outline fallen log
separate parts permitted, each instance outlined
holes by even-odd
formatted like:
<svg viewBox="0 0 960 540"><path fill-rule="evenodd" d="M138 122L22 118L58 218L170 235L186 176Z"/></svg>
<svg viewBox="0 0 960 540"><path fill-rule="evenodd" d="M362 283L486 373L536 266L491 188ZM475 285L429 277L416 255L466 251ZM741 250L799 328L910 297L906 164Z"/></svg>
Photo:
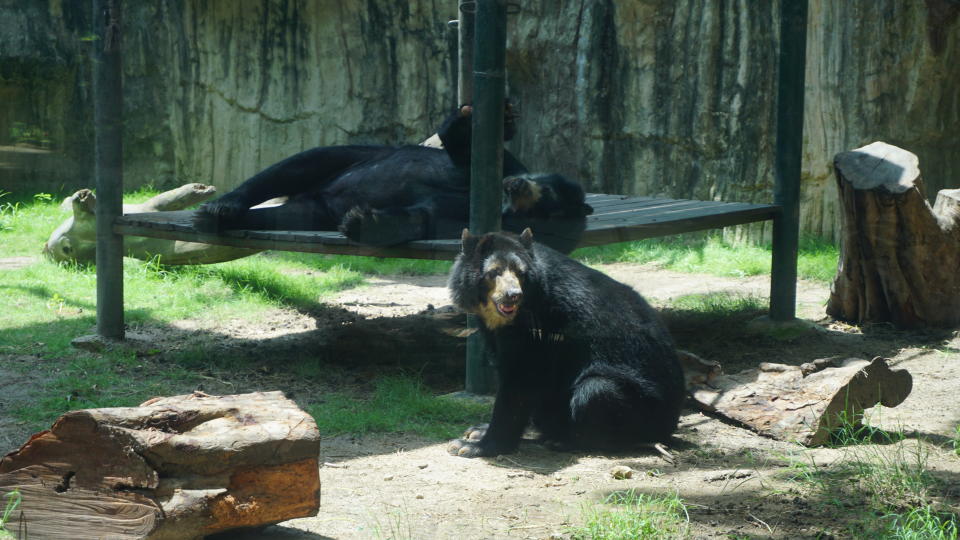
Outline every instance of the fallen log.
<svg viewBox="0 0 960 540"><path fill-rule="evenodd" d="M188 540L235 528L263 526L298 517L315 516L319 507L319 434L314 420L280 392L211 396L202 393L153 399L137 407L76 410L62 415L50 429L33 435L21 448L0 459L0 495L18 489L23 499L18 511L31 539L121 539Z"/></svg>
<svg viewBox="0 0 960 540"><path fill-rule="evenodd" d="M64 200L60 208L72 211L72 216L55 229L44 246L43 253L56 262L76 262L84 264L94 264L96 257L96 198L91 190L83 188ZM137 236L124 236L124 255L142 260L156 260L165 265L209 264L227 261L252 255L261 250ZM123 214L179 210L184 209L213 197L217 190L212 186L190 183L157 195L141 204L123 205Z"/></svg>
<svg viewBox="0 0 960 540"><path fill-rule="evenodd" d="M844 422L856 427L860 425L863 410L879 403L887 407L899 406L912 390L912 376L905 370L891 370L883 358L878 357L870 361L854 358L843 360L825 359L797 366L763 363L756 369L749 369L733 375L717 375L708 383L693 385L691 394L699 408L741 423L763 435L808 446L817 446L828 442L831 433Z"/></svg>
<svg viewBox="0 0 960 540"><path fill-rule="evenodd" d="M827 306L827 313L834 318L856 324L888 322L900 328L953 327L960 323L960 229L957 225L960 214L960 189L940 190L933 208L927 201L916 155L883 142L875 142L864 147L838 154L833 160L843 213L842 245L838 269Z"/></svg>

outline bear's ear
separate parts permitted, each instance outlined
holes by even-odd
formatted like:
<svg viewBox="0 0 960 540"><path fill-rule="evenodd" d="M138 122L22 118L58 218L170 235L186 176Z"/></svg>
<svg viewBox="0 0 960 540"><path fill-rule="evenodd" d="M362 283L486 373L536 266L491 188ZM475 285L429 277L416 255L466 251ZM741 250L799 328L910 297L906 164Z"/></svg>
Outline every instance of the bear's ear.
<svg viewBox="0 0 960 540"><path fill-rule="evenodd" d="M520 236L520 242L525 248L530 249L532 248L533 238L533 234L531 229L527 226L522 232Z"/></svg>
<svg viewBox="0 0 960 540"><path fill-rule="evenodd" d="M478 236L471 235L468 228L464 228L462 232L461 239L461 253L470 253L475 251L477 244L478 240Z"/></svg>

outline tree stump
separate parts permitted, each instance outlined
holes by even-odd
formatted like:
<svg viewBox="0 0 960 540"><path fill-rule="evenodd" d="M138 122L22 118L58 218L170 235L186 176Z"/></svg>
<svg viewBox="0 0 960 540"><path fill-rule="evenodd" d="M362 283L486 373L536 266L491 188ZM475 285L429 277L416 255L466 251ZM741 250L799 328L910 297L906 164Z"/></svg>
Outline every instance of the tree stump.
<svg viewBox="0 0 960 540"><path fill-rule="evenodd" d="M62 415L50 429L33 435L25 445L0 460L0 494L18 489L23 496L20 508L30 539L116 539L187 540L234 528L262 526L298 517L316 515L319 505L319 434L314 420L278 391L226 396L210 396L202 393L149 400L139 407L75 410Z"/></svg>
<svg viewBox="0 0 960 540"><path fill-rule="evenodd" d="M757 369L746 370L736 374L715 376L709 383L695 384L691 389L691 394L700 409L718 414L741 423L768 437L813 446L824 444L829 440L831 432L841 425L841 415L853 426L858 426L864 409L879 403L891 408L903 402L912 390L912 376L905 370L891 370L884 359L878 357L869 362L861 359L834 360L824 359L798 366L762 362Z"/></svg>
<svg viewBox="0 0 960 540"><path fill-rule="evenodd" d="M890 322L899 328L952 327L960 324L960 230L957 223L960 212L960 189L940 190L933 208L926 200L916 155L883 142L876 142L862 148L838 154L834 161L836 177L843 209L843 234L839 265L827 307L827 313L834 318L856 324Z"/></svg>

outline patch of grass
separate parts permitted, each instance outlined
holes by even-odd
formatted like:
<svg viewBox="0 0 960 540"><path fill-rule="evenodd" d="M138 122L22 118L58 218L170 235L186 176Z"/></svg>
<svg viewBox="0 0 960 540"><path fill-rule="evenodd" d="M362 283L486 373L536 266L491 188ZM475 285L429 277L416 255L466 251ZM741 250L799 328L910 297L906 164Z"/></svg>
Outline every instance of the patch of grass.
<svg viewBox="0 0 960 540"><path fill-rule="evenodd" d="M572 256L589 264L619 262L654 263L671 270L737 277L770 274L771 247L727 242L717 234L692 233L692 234L592 247L575 250ZM798 277L824 282L830 282L835 274L839 255L836 246L825 241L813 238L805 238L801 240L798 256Z"/></svg>
<svg viewBox="0 0 960 540"><path fill-rule="evenodd" d="M6 501L3 513L0 517L0 540L9 538L12 539L16 537L8 531L6 526L11 519L15 510L20 504L22 500L22 496L16 489L11 492L6 494L4 497Z"/></svg>
<svg viewBox="0 0 960 540"><path fill-rule="evenodd" d="M722 292L720 293L694 294L677 297L670 303L670 309L695 313L708 317L727 317L743 313L761 312L766 309L766 300L755 296Z"/></svg>
<svg viewBox="0 0 960 540"><path fill-rule="evenodd" d="M873 426L864 422L862 411L858 412L853 410L845 403L845 409L840 411L835 422L835 426L830 435L830 445L834 447L843 447L866 444L893 444L905 440L905 434L901 431L887 431ZM882 408L877 407L877 416L875 420L879 422Z"/></svg>
<svg viewBox="0 0 960 540"><path fill-rule="evenodd" d="M733 332L742 333L744 325L762 315L766 314L768 303L766 299L754 296L721 292L717 293L684 295L676 298L660 309L661 316L676 338L680 340L686 336L697 336L698 341L709 341L709 336L723 336Z"/></svg>
<svg viewBox="0 0 960 540"><path fill-rule="evenodd" d="M372 528L373 537L379 540L412 540L416 538L411 523L410 511L404 508L401 510L391 510L374 514L371 519L373 523Z"/></svg>
<svg viewBox="0 0 960 540"><path fill-rule="evenodd" d="M360 256L334 255L319 255L303 253L285 252L277 252L272 255L282 260L299 263L321 271L331 271L337 269L368 275L435 275L448 273L452 264L450 261L391 258L379 258Z"/></svg>
<svg viewBox="0 0 960 540"><path fill-rule="evenodd" d="M61 212L53 196L46 193L38 193L29 198L25 197L14 198L10 193L0 191L0 242L5 256L26 256L38 254L50 234L68 215Z"/></svg>
<svg viewBox="0 0 960 540"><path fill-rule="evenodd" d="M890 432L853 424L841 415L839 428L834 433L834 443L843 445L844 457L828 467L818 467L811 458L809 462L798 462L793 465L793 479L809 489L826 503L838 509L848 518L847 527L852 538L957 539L958 516L934 506L930 502L944 485L928 469L929 450L923 441L906 439L901 432Z"/></svg>
<svg viewBox="0 0 960 540"><path fill-rule="evenodd" d="M947 512L938 512L928 505L924 505L902 514L892 514L880 517L880 521L884 526L879 537L897 540L957 540L960 527L960 518L955 514Z"/></svg>
<svg viewBox="0 0 960 540"><path fill-rule="evenodd" d="M10 412L36 430L46 429L54 418L70 410L90 408L135 406L153 396L185 393L197 387L202 380L200 375L172 362L161 366L155 366L127 351L109 351L96 355L75 353L60 359L36 363L35 369L46 372L48 377L31 402L15 408Z"/></svg>
<svg viewBox="0 0 960 540"><path fill-rule="evenodd" d="M376 382L375 390L369 399L361 400L346 392L326 394L323 402L307 406L307 410L316 420L321 433L326 434L388 432L407 432L441 440L456 437L471 425L480 423L489 417L490 409L488 405L432 395L416 380L410 377L384 377Z"/></svg>
<svg viewBox="0 0 960 540"><path fill-rule="evenodd" d="M631 540L640 538L649 539L679 539L689 537L689 520L684 503L677 494L657 495L647 495L631 489L612 493L600 504L590 505L584 508L585 524L570 530L571 538L579 540Z"/></svg>
<svg viewBox="0 0 960 540"><path fill-rule="evenodd" d="M155 394L190 391L200 377L185 367L208 368L205 351L178 351L171 354L173 363L160 370L136 369L138 363L131 352L110 352L94 355L72 348L71 339L91 332L95 324L96 278L95 267L75 264L56 264L40 257L33 265L0 271L0 295L4 300L4 309L0 310L0 354L36 355L35 369L44 372L44 385L37 385L35 399L29 406L16 409L17 417L44 426L64 411L77 408L134 405ZM323 296L360 284L364 275L336 264L322 271L304 261L271 258L268 253L216 265L172 267L131 259L124 260L125 321L134 330L141 325L162 326L188 317L204 320L256 319L274 308L286 306L305 311L319 309ZM0 233L4 256L38 256L46 237L67 217L50 195L5 202L0 217L4 225ZM129 196L127 202L145 200L156 192L141 190ZM194 364L178 360L196 358Z"/></svg>

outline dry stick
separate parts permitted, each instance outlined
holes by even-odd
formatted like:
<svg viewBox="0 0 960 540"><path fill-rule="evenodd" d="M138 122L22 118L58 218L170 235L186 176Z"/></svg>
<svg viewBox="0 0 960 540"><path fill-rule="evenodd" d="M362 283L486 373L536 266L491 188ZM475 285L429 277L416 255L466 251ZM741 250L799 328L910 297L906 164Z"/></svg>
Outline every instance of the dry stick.
<svg viewBox="0 0 960 540"><path fill-rule="evenodd" d="M767 529L772 535L772 529L766 522L752 514L748 514L748 516L760 524L767 528Z"/></svg>
<svg viewBox="0 0 960 540"><path fill-rule="evenodd" d="M654 443L653 447L667 462L674 466L678 465L677 464L676 458L669 452L664 444L660 443Z"/></svg>

